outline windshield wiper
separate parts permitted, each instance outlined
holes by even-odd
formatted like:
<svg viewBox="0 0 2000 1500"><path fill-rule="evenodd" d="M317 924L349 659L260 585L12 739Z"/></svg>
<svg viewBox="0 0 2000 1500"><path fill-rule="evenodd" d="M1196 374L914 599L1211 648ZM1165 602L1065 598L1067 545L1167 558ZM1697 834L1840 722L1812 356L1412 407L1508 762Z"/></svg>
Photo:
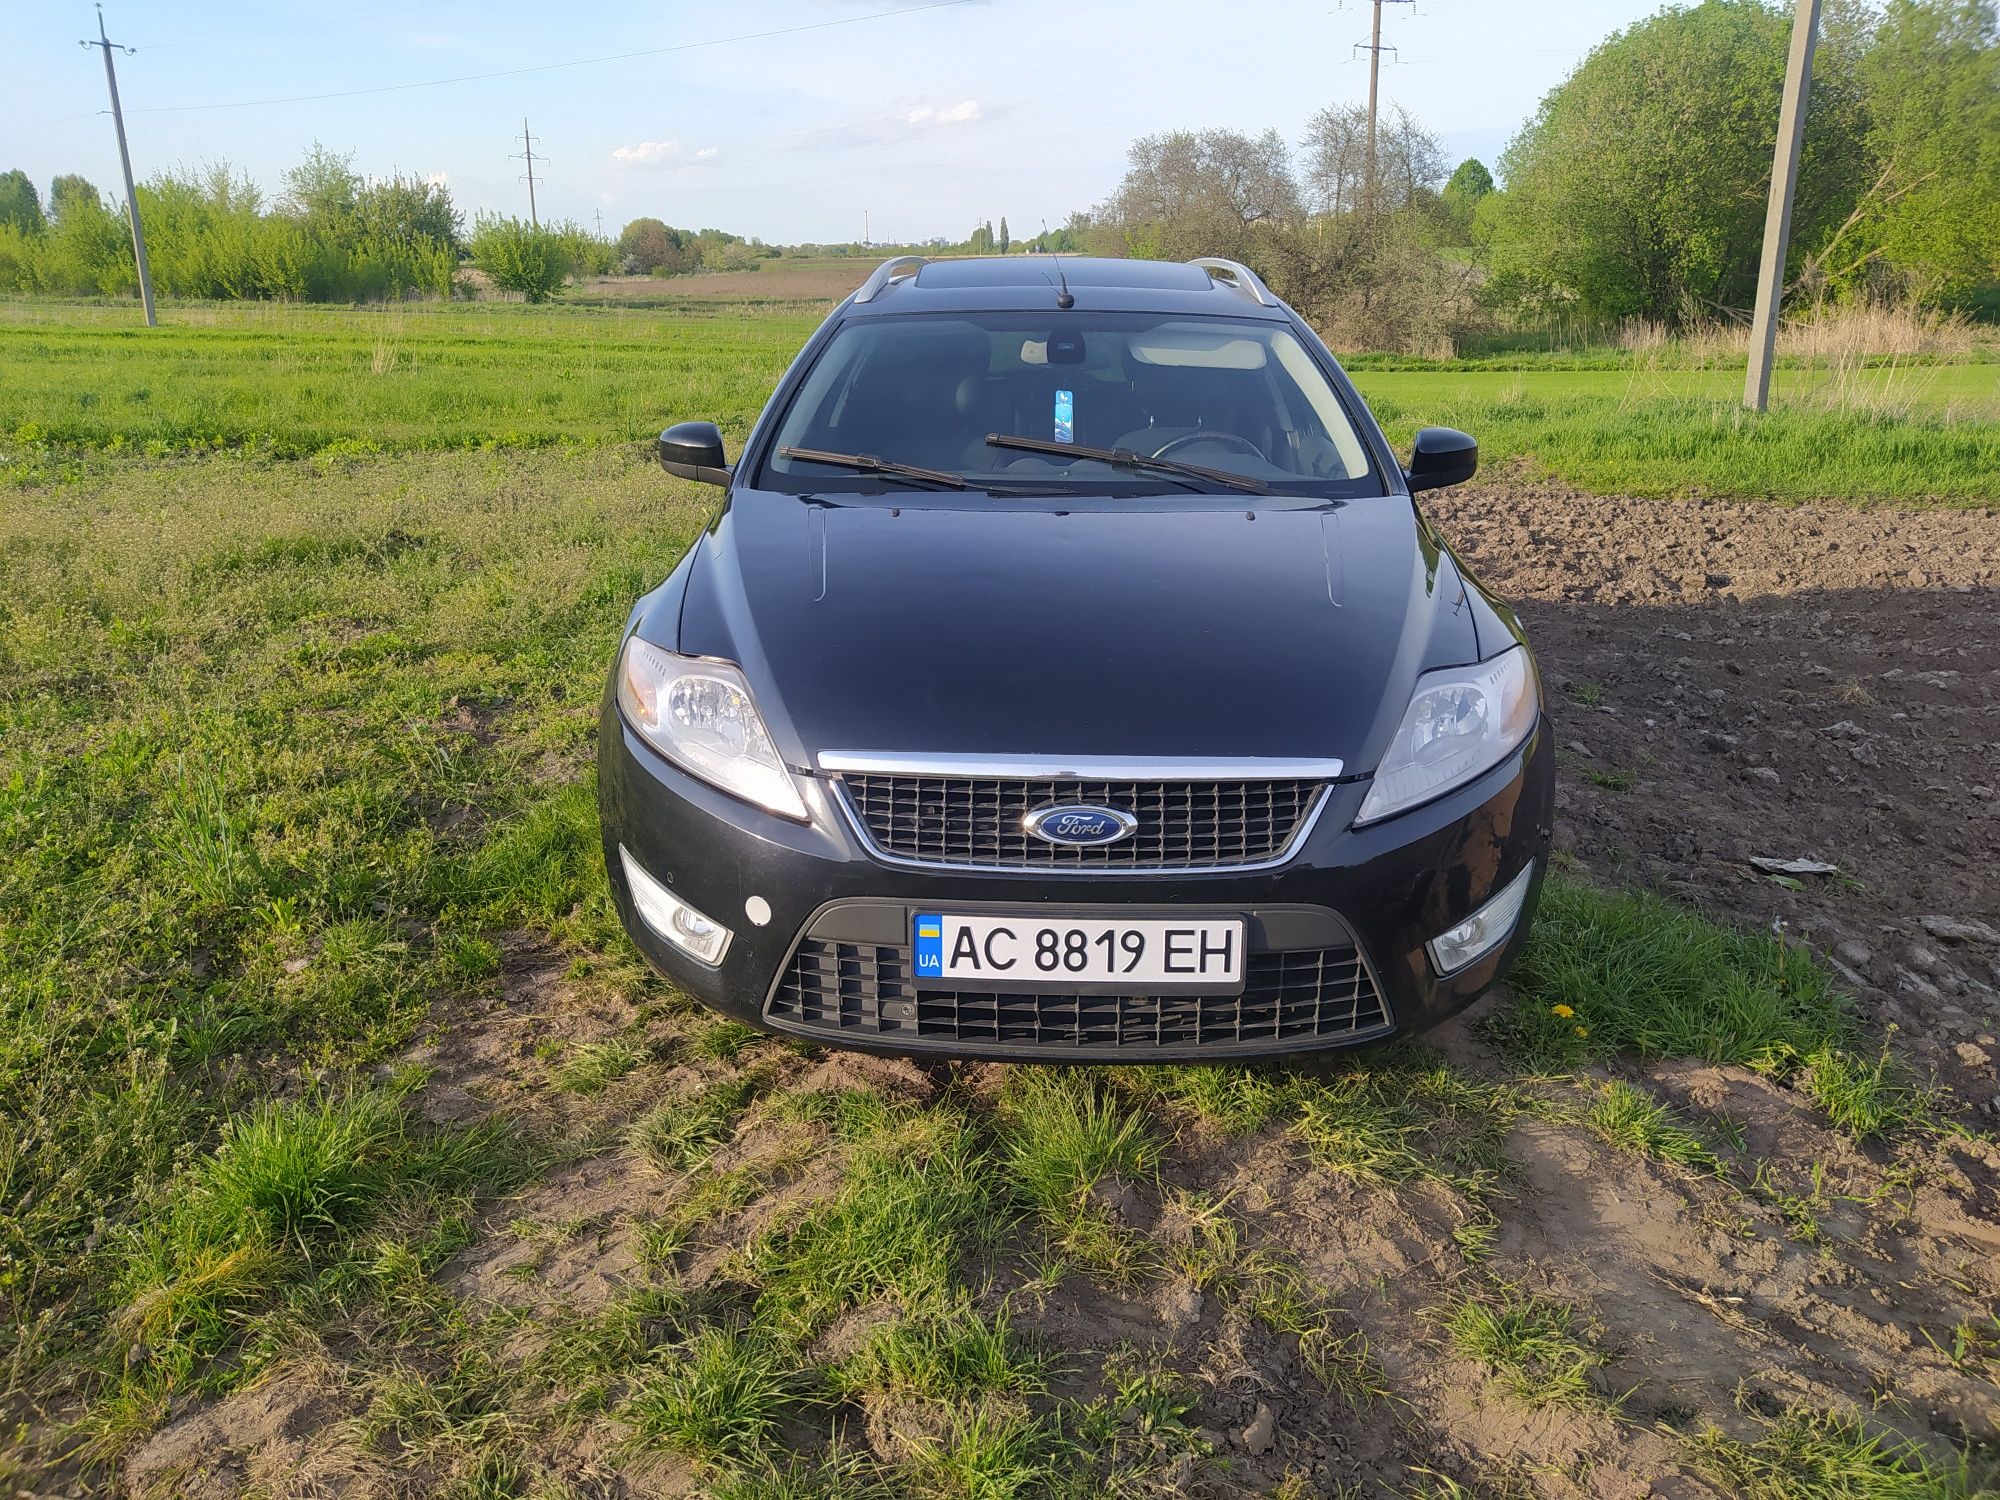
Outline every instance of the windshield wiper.
<svg viewBox="0 0 2000 1500"><path fill-rule="evenodd" d="M1173 459L1150 457L1127 449L1099 448L1041 439L994 433L987 436L987 445L1054 455L1095 460L1118 467L1153 471L1213 482L1244 491L1261 494L1269 493L1268 484L1253 477Z"/></svg>
<svg viewBox="0 0 2000 1500"><path fill-rule="evenodd" d="M869 473L885 475L950 489L967 489L969 484L962 476L945 471L885 459L869 454L850 454L786 446L779 449L781 455L791 459L843 467Z"/></svg>

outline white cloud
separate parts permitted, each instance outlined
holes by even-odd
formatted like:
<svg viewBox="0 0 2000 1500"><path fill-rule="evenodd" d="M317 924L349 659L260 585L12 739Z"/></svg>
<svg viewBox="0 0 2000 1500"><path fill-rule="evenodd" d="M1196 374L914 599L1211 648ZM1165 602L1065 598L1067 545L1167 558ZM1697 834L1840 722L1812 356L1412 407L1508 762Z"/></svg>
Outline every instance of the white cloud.
<svg viewBox="0 0 2000 1500"><path fill-rule="evenodd" d="M678 157L682 148L677 140L642 141L636 144L616 147L612 152L613 159L623 164L644 164L658 162Z"/></svg>
<svg viewBox="0 0 2000 1500"><path fill-rule="evenodd" d="M907 123L912 126L945 125L969 122L980 118L981 108L977 99L967 99L949 107L923 106L909 111L905 117Z"/></svg>
<svg viewBox="0 0 2000 1500"><path fill-rule="evenodd" d="M440 171L426 174L422 180L426 186L435 187L449 187L449 173Z"/></svg>
<svg viewBox="0 0 2000 1500"><path fill-rule="evenodd" d="M706 146L698 149L694 154L695 160L707 160L716 156L718 147L712 146Z"/></svg>

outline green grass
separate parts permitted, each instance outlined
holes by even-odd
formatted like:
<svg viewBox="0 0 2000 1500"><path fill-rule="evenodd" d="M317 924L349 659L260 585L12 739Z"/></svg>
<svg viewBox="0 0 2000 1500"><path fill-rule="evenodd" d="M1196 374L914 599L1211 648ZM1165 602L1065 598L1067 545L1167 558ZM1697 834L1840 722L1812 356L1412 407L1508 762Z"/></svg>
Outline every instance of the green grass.
<svg viewBox="0 0 2000 1500"><path fill-rule="evenodd" d="M841 1189L831 1200L765 1235L750 1251L750 1267L760 1283L759 1315L795 1339L805 1339L840 1312L880 1297L913 1314L952 1304L958 1296L959 1272L969 1256L992 1237L999 1223L991 1166L964 1117L945 1109L886 1122L850 1146Z"/></svg>
<svg viewBox="0 0 2000 1500"><path fill-rule="evenodd" d="M134 326L129 308L0 301L0 473L34 476L71 472L73 455L128 450L159 454L241 448L280 457L638 442L670 420L706 416L738 438L821 315L817 308L724 306L683 299L658 308L420 304L358 309L238 304L170 307L157 330ZM1775 410L1759 417L1739 407L1740 376L1722 369L1653 369L1629 358L1554 369L1544 361L1497 370L1452 362L1437 368L1385 369L1386 360L1355 360L1357 384L1399 446L1424 424L1458 425L1480 437L1484 457L1604 493L1992 503L2000 498L2000 377L1990 362L1873 369L1855 378L1861 409L1828 408L1810 370L1780 370Z"/></svg>
<svg viewBox="0 0 2000 1500"><path fill-rule="evenodd" d="M155 1232L186 1194L183 1168L228 1140L271 1142L325 1162L349 1159L303 1116L257 1117L256 1105L389 1060L416 1037L434 1003L497 985L494 926L539 927L608 945L615 930L603 884L587 764L597 686L631 596L663 575L702 522L694 497L631 457L609 452L584 463L551 455L439 455L378 462L338 471L217 456L192 466L124 461L62 490L24 490L0 510L0 984L0 1276L0 1360L51 1398L96 1387L92 1361L130 1300L127 1235ZM161 1285L185 1302L207 1277L221 1306L271 1280L270 1258L310 1248L366 1183L303 1173L300 1198L258 1240L161 1259ZM349 1134L380 1125L371 1114L334 1119Z"/></svg>
<svg viewBox="0 0 2000 1500"><path fill-rule="evenodd" d="M1782 371L1772 411L1757 415L1740 407L1740 377L1702 372L1361 373L1356 382L1394 443L1405 450L1417 427L1447 424L1475 434L1487 465L1516 461L1529 473L1598 493L1669 497L1695 493L1724 497L1990 505L2000 498L2000 374L1992 364L1927 369L1910 393L1884 397L1885 409L1828 409L1803 401L1789 405Z"/></svg>
<svg viewBox="0 0 2000 1500"><path fill-rule="evenodd" d="M1995 1492L1989 1486L2000 1474L1989 1474L1982 1483L1963 1462L1946 1466L1906 1439L1870 1432L1857 1419L1841 1414L1794 1407L1781 1414L1755 1442L1746 1442L1711 1429L1693 1443L1700 1468L1743 1500L1968 1500Z"/></svg>
<svg viewBox="0 0 2000 1500"><path fill-rule="evenodd" d="M689 1171L706 1163L727 1136L738 1114L756 1092L758 1080L748 1077L722 1078L696 1091L660 1104L632 1123L626 1134L630 1147L658 1170L669 1173Z"/></svg>
<svg viewBox="0 0 2000 1500"><path fill-rule="evenodd" d="M1685 1057L1751 1066L1796 1085L1838 1125L1860 1137L1878 1136L1932 1118L1931 1101L1903 1080L1887 1054L1865 1058L1858 1049L1862 1038L1847 1000L1809 954L1766 934L1729 929L1650 893L1604 891L1556 876L1545 884L1530 944L1513 973L1514 1004L1495 1018L1494 1030L1517 1054L1540 1067L1562 1066L1627 1050L1649 1057Z"/></svg>
<svg viewBox="0 0 2000 1500"><path fill-rule="evenodd" d="M1557 1302L1506 1286L1462 1298L1444 1315L1443 1328L1454 1352L1483 1366L1509 1394L1532 1407L1601 1405L1604 1398L1593 1383L1593 1375L1605 1362L1603 1355L1574 1334L1575 1311Z"/></svg>
<svg viewBox="0 0 2000 1500"><path fill-rule="evenodd" d="M1092 1188L1110 1176L1137 1182L1149 1178L1159 1162L1159 1148L1141 1113L1127 1109L1099 1087L1087 1072L1053 1072L1034 1070L1016 1075L1009 1100L1004 1148L1007 1172L1015 1187L1033 1207L1053 1220L1065 1219Z"/></svg>
<svg viewBox="0 0 2000 1500"><path fill-rule="evenodd" d="M253 1369L208 1371L205 1366L268 1318L283 1325L285 1293L332 1295L405 1264L419 1273L452 1243L411 1236L396 1227L422 1215L448 1222L461 1196L516 1180L521 1165L497 1127L427 1132L414 1127L402 1091L374 1090L254 1107L227 1123L215 1148L170 1182L160 1211L122 1234L124 1266L110 1289L119 1306L108 1325L109 1347L125 1357L100 1394L99 1441L114 1440L184 1388L224 1388Z"/></svg>
<svg viewBox="0 0 2000 1500"><path fill-rule="evenodd" d="M134 325L125 311L0 302L0 442L170 452L243 447L278 456L637 441L675 419L707 418L741 434L820 315L695 307L631 309L422 304L363 309L254 305L169 308L156 330Z"/></svg>
<svg viewBox="0 0 2000 1500"><path fill-rule="evenodd" d="M668 1356L663 1368L644 1382L624 1413L640 1439L662 1445L702 1464L739 1465L761 1459L781 1414L799 1393L800 1384L795 1351L745 1331L712 1328L702 1331Z"/></svg>
<svg viewBox="0 0 2000 1500"><path fill-rule="evenodd" d="M1046 1391L1048 1360L1020 1343L1004 1310L988 1319L968 1301L923 1310L872 1330L861 1349L842 1363L835 1376L836 1388L850 1397L872 1392L891 1397L906 1396L941 1402L962 1403L986 1395L1032 1396Z"/></svg>
<svg viewBox="0 0 2000 1500"><path fill-rule="evenodd" d="M569 1092L584 1095L599 1094L612 1083L634 1071L646 1061L648 1052L627 1038L615 1037L605 1041L584 1044L569 1051L554 1073L557 1086Z"/></svg>
<svg viewBox="0 0 2000 1500"><path fill-rule="evenodd" d="M1722 1160L1701 1136L1677 1120L1670 1109L1641 1088L1617 1079L1600 1087L1586 1112L1587 1123L1611 1145L1710 1175L1723 1175Z"/></svg>

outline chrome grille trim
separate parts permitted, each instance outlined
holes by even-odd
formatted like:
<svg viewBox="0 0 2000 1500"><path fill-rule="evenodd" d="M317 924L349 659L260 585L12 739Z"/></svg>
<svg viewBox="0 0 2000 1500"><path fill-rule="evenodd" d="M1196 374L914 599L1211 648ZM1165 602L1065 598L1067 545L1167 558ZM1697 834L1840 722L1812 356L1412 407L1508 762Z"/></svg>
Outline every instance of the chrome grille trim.
<svg viewBox="0 0 2000 1500"><path fill-rule="evenodd" d="M824 772L863 772L915 776L958 776L1035 780L1055 779L1148 781L1339 780L1344 763L1336 758L1188 757L1175 758L1091 755L936 753L892 751L822 751L815 756L815 764Z"/></svg>
<svg viewBox="0 0 2000 1500"><path fill-rule="evenodd" d="M976 859L931 859L893 851L882 846L843 776L830 779L835 799L856 836L871 857L889 865L927 870L1071 877L1142 876L1194 876L1250 873L1277 868L1294 859L1317 825L1334 789L1331 784L1321 785L1301 815L1288 841L1266 858L1220 863L1143 864L1081 859L1070 864L989 861ZM1081 855L1115 853L1118 844L1078 850ZM891 772L857 773L914 776L925 774L907 768ZM1210 780L1231 782L1263 778L1237 776ZM1182 778L1127 777L1122 780L1178 780ZM966 776L965 771L933 772L929 775ZM1019 778L1051 781L1058 778Z"/></svg>

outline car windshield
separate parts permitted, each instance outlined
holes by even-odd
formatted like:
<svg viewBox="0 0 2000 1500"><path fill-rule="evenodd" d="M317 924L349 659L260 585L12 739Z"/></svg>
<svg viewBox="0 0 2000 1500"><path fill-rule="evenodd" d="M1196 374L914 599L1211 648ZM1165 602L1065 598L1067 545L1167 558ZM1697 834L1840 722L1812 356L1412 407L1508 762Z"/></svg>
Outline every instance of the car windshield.
<svg viewBox="0 0 2000 1500"><path fill-rule="evenodd" d="M1339 496L1383 493L1356 428L1319 365L1285 324L1269 321L1069 311L1054 314L990 313L859 318L845 324L823 350L783 415L758 482L787 491L878 490L902 483L881 467L831 461L858 456L964 478L968 487L1034 493L1288 492Z"/></svg>

